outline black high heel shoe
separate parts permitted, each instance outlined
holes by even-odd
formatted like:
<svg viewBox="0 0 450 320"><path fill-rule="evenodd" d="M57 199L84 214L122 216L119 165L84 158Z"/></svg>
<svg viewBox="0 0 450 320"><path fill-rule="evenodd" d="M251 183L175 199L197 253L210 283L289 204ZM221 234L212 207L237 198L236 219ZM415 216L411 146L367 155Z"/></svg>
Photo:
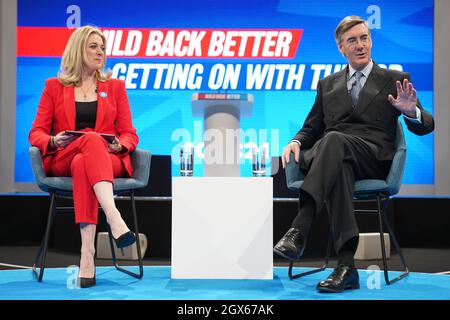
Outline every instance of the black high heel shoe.
<svg viewBox="0 0 450 320"><path fill-rule="evenodd" d="M93 278L79 277L78 279L79 283L79 287L82 288L88 288L96 285L96 278L95 273Z"/></svg>
<svg viewBox="0 0 450 320"><path fill-rule="evenodd" d="M95 264L94 267L94 277L90 278L84 277L78 277L77 281L80 288L88 288L96 285L96 273ZM81 267L81 259L80 261L80 269Z"/></svg>
<svg viewBox="0 0 450 320"><path fill-rule="evenodd" d="M116 244L117 248L123 248L131 245L136 242L136 237L134 233L130 231L128 231L117 238L117 239L113 237L114 240Z"/></svg>

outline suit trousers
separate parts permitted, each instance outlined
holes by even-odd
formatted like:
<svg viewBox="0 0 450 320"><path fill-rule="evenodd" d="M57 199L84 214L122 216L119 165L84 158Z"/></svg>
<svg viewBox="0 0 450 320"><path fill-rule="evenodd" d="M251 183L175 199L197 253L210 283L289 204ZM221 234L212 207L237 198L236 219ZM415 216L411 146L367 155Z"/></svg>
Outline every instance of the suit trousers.
<svg viewBox="0 0 450 320"><path fill-rule="evenodd" d="M114 182L114 177L126 176L126 171L119 155L108 152L108 142L98 134L94 132L88 132L73 141L63 149L57 152L53 157L49 173L53 176L71 176L73 179L73 197L76 223L81 223L98 224L98 201L93 188L95 184L101 181L105 181Z"/></svg>
<svg viewBox="0 0 450 320"><path fill-rule="evenodd" d="M385 179L388 173L391 161L378 161L375 156L376 148L373 144L369 143L358 137L339 132L333 131L325 134L323 138L317 141L312 148L301 152L300 168L306 175L300 190L300 204L302 192L307 192L315 201L316 215L321 211L323 204L327 206L335 251L339 252L343 244L353 237L358 236L359 232L354 212L353 197L355 181L363 179Z"/></svg>

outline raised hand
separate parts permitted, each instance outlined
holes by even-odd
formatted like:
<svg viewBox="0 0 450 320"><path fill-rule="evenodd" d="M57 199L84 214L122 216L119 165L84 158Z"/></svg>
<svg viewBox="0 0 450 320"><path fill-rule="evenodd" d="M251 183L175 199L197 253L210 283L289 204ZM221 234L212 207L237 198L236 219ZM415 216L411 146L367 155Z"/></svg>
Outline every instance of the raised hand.
<svg viewBox="0 0 450 320"><path fill-rule="evenodd" d="M401 81L396 81L397 95L396 99L389 93L388 100L394 107L407 116L412 118L416 118L417 93L412 84L408 79L403 79L403 87Z"/></svg>

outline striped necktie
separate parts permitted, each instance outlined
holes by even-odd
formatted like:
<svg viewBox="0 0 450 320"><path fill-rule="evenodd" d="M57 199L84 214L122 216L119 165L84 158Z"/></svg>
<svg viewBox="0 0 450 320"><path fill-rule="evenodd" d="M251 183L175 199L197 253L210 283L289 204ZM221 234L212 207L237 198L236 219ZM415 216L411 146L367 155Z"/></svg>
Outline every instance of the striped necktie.
<svg viewBox="0 0 450 320"><path fill-rule="evenodd" d="M352 84L351 90L350 92L352 100L353 106L354 107L356 106L359 98L359 94L361 90L362 86L361 85L361 78L363 75L363 73L359 71L357 71L353 76L354 80Z"/></svg>

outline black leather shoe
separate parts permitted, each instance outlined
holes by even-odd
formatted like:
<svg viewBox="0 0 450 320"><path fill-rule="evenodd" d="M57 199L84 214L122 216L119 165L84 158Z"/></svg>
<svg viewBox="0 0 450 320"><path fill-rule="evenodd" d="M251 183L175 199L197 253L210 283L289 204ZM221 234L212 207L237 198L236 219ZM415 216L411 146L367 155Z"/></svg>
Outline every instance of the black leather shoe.
<svg viewBox="0 0 450 320"><path fill-rule="evenodd" d="M347 289L360 289L359 281L359 277L357 269L353 266L343 265L338 265L326 280L322 281L317 285L316 289L322 292L327 292L338 293L342 292Z"/></svg>
<svg viewBox="0 0 450 320"><path fill-rule="evenodd" d="M136 241L136 237L134 233L130 231L128 231L120 236L116 240L113 236L113 238L116 244L117 248L123 248L131 245Z"/></svg>
<svg viewBox="0 0 450 320"><path fill-rule="evenodd" d="M301 257L303 253L305 246L305 240L301 234L299 229L294 228L290 228L287 232L282 238L275 246L272 250L278 255L289 260L295 260Z"/></svg>

